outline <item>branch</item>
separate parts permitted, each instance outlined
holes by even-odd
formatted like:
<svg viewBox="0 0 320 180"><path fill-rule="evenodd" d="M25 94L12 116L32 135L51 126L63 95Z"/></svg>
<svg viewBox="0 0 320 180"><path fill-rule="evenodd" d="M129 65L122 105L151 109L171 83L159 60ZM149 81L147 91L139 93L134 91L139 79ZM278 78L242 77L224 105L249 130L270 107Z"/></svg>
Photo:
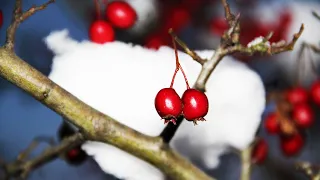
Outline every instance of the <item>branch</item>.
<svg viewBox="0 0 320 180"><path fill-rule="evenodd" d="M53 139L35 139L29 146L26 150L20 153L17 159L13 162L6 164L2 165L5 171L6 178L19 177L23 179L26 179L30 172L46 163L47 163L55 159L60 156L63 152L70 150L76 146L77 146L82 143L83 143L84 140L81 134L78 133L74 135L64 139L59 145L54 146L55 143L54 143ZM40 141L47 141L50 146L50 147L46 149L38 156L32 159L27 159L30 153L39 145Z"/></svg>
<svg viewBox="0 0 320 180"><path fill-rule="evenodd" d="M148 162L158 168L172 179L188 180L193 179L210 180L211 178L199 169L194 166L187 160L175 152L159 137L153 137L145 135L126 126L120 123L114 119L102 113L86 104L53 82L34 68L21 59L13 52L15 31L20 23L32 14L37 10L44 9L45 5L37 8L32 8L25 13L21 13L21 0L17 0L16 8L11 25L7 31L7 38L5 46L0 48L0 76L1 76L22 89L39 101L68 120L73 124L78 127L86 140L98 141L110 144Z"/></svg>
<svg viewBox="0 0 320 180"><path fill-rule="evenodd" d="M297 163L296 164L296 168L301 171L308 177L311 179L309 180L320 180L320 167L315 165L310 164L312 163L306 162L299 162Z"/></svg>
<svg viewBox="0 0 320 180"><path fill-rule="evenodd" d="M48 5L56 1L54 0L50 0L44 4L39 6L34 6L25 12L22 12L22 0L16 0L16 3L11 24L8 28L7 31L7 35L5 45L6 48L9 49L13 50L14 49L15 35L17 29L20 24L21 23L35 13L46 8Z"/></svg>
<svg viewBox="0 0 320 180"><path fill-rule="evenodd" d="M320 15L314 11L312 11L312 15L318 19L319 21L320 19Z"/></svg>

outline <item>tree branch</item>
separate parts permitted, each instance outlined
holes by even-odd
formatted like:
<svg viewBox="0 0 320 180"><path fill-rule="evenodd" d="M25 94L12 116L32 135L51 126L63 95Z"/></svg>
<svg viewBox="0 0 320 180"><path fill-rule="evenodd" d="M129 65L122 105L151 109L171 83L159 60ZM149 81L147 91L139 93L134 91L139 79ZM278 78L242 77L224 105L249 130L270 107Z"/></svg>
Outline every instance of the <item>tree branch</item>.
<svg viewBox="0 0 320 180"><path fill-rule="evenodd" d="M319 21L320 19L320 15L314 11L312 11L312 15L318 19Z"/></svg>
<svg viewBox="0 0 320 180"><path fill-rule="evenodd" d="M32 150L33 150L37 147L39 143L39 139L35 139L26 150L20 153L17 159L13 162L6 164L2 165L5 171L6 178L19 177L23 179L26 179L30 172L46 163L47 163L55 159L60 156L63 152L70 150L76 146L80 145L84 141L83 136L79 133L78 133L74 135L64 139L60 144L56 145L52 139L47 140L50 146L51 147L47 148L38 156L29 160L27 159Z"/></svg>
<svg viewBox="0 0 320 180"><path fill-rule="evenodd" d="M44 4L39 6L34 6L25 12L22 12L22 0L16 0L16 3L11 24L8 28L7 30L7 34L5 47L12 50L14 49L15 33L17 29L20 24L21 23L29 17L33 15L35 13L46 8L48 5L56 1L54 0L50 0Z"/></svg>
<svg viewBox="0 0 320 180"><path fill-rule="evenodd" d="M301 171L308 177L311 179L309 180L320 180L320 167L315 165L310 164L312 163L306 162L299 162L297 163L296 164L296 168Z"/></svg>
<svg viewBox="0 0 320 180"><path fill-rule="evenodd" d="M213 179L172 150L160 137L150 137L132 129L122 124L110 117L89 106L59 86L21 59L13 52L15 31L20 23L36 11L45 8L45 6L36 7L29 9L26 13L21 13L21 0L17 0L16 9L14 12L12 23L7 31L7 38L5 46L0 48L0 75L9 81L22 89L31 95L36 99L51 109L67 119L73 124L78 127L86 140L98 141L110 144L142 159L158 168L172 179L179 179L184 180L195 179L208 180Z"/></svg>

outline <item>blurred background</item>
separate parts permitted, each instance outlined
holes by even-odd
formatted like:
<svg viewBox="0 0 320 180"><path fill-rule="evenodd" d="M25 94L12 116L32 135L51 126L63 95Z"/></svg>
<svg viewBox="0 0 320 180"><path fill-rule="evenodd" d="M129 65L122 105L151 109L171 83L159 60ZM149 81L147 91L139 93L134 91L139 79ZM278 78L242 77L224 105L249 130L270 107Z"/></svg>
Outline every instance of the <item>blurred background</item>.
<svg viewBox="0 0 320 180"><path fill-rule="evenodd" d="M193 49L209 49L216 48L219 44L220 37L227 26L224 17L224 11L219 0L126 0L138 14L138 20L134 26L128 29L114 29L116 40L134 43L156 49L162 45L171 46L170 37L167 33L168 28L172 27L181 39ZM46 47L43 40L51 31L64 29L68 29L72 37L78 40L90 40L89 32L90 26L97 18L97 10L93 0L68 0L58 1L49 6L46 10L39 12L21 24L17 33L15 50L21 58L46 75L49 74L53 55ZM320 38L320 21L312 16L311 9L320 13L320 1L312 0L229 0L233 13L241 13L241 20L242 30L241 43L245 45L256 36L265 35L270 31L274 31L274 35L271 41L275 42L284 39L289 41L292 37L293 33L298 32L301 22L306 24L306 32L301 41L319 44ZM36 136L51 136L58 140L57 134L62 122L61 117L32 98L21 90L0 78L0 158L11 162ZM319 107L311 105L316 115L316 123L304 132L307 141L299 154L290 158L283 156L279 144L279 139L266 133L263 122L258 136L266 138L269 148L268 158L263 164L254 167L252 179L280 179L291 180L304 178L304 176L296 171L293 166L293 161L302 160L320 164L320 132L317 128L320 126ZM277 89L287 89L291 87L296 79L296 63L297 52L301 44L298 43L295 53L285 53L271 57L259 56L248 57L238 54L233 55L246 62L260 74L268 90ZM94 161L88 159L76 166L72 165L61 159L57 159L34 171L28 179L34 180L80 179L113 180L112 176L107 175L101 171ZM222 157L222 163L218 169L208 172L217 178L223 180L231 180L238 179L240 166L238 157L234 154L227 154ZM0 14L0 44L5 42L5 32L11 20L11 15L14 5L14 0L0 0L0 9L2 16ZM302 79L301 84L308 88L316 78L310 69L305 68L306 75ZM22 6L26 9L35 4L40 4L46 2L43 0L24 0ZM274 104L269 103L265 114L274 110ZM101 4L101 17L105 14L104 6ZM309 59L317 60L318 56L310 55ZM41 148L33 153L33 156L40 152Z"/></svg>

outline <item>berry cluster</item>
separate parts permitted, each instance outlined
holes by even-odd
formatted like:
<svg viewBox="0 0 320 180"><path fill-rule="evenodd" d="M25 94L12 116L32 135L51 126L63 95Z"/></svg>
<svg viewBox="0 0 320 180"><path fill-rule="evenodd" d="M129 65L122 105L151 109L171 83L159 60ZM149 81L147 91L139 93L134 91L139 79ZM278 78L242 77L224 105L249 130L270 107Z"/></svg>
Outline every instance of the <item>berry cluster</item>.
<svg viewBox="0 0 320 180"><path fill-rule="evenodd" d="M202 5L208 3L204 0L174 0L176 1L168 0L159 0L160 6L160 19L158 25L157 30L145 38L144 42L144 46L153 49L157 49L161 46L170 46L170 37L167 32L171 28L177 33L178 33L191 22L192 18L199 9L200 11Z"/></svg>
<svg viewBox="0 0 320 180"><path fill-rule="evenodd" d="M264 122L264 126L267 132L273 135L277 134L280 138L280 146L282 151L284 155L289 157L297 155L302 149L305 143L305 140L303 134L303 130L311 127L314 123L314 113L312 109L309 104L309 101L312 100L315 104L320 105L320 80L316 80L311 86L310 91L300 86L295 87L288 90L282 93L276 94L271 98L274 98L277 104L276 111L268 114ZM266 157L268 146L264 139L260 139L255 145L254 150L252 156L255 162L262 163Z"/></svg>
<svg viewBox="0 0 320 180"><path fill-rule="evenodd" d="M176 121L179 116L184 116L185 119L189 121L193 121L194 125L196 125L198 121L205 121L204 116L206 116L208 112L209 104L207 96L202 92L196 89L190 88L185 72L181 66L178 58L178 54L174 38L172 38L174 48L175 52L176 62L176 68L169 88L164 88L160 90L157 94L155 98L155 106L156 110L161 118L163 119L165 124L169 122L176 124ZM181 70L185 80L187 88L183 94L181 99L173 87L176 75L179 70Z"/></svg>
<svg viewBox="0 0 320 180"><path fill-rule="evenodd" d="M275 112L272 112L267 115L263 125L268 133L273 135L277 134L280 138L280 146L282 151L284 155L289 157L297 155L302 149L305 143L305 140L303 134L303 130L309 128L313 125L314 121L314 113L312 109L309 104L310 100L316 104L320 106L320 80L316 80L311 86L310 91L300 86L295 87L288 90L283 93L277 94L273 97L277 103L277 107ZM266 141L262 138L258 138L254 145L252 153L252 162L258 164L263 163L267 156L268 152L268 146Z"/></svg>
<svg viewBox="0 0 320 180"><path fill-rule="evenodd" d="M99 3L98 0L95 0L96 7L97 13L97 20L96 20L91 24L89 32L89 36L91 40L92 41L96 43L103 44L107 42L111 42L114 41L115 37L115 32L114 28L125 29L131 28L135 23L137 18L136 12L135 11L127 2L123 1L114 1L107 4L105 1L105 5L106 3L105 16L107 20L107 21L101 19Z"/></svg>

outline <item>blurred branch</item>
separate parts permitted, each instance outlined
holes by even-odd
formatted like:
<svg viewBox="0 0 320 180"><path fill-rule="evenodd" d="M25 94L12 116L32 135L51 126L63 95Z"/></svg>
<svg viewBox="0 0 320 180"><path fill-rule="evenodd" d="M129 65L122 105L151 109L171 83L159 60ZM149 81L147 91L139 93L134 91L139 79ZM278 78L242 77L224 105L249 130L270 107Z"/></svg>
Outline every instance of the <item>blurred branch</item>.
<svg viewBox="0 0 320 180"><path fill-rule="evenodd" d="M297 169L303 172L306 176L310 178L310 180L320 180L320 167L315 165L310 164L312 163L306 162L300 162L296 163L296 165Z"/></svg>
<svg viewBox="0 0 320 180"><path fill-rule="evenodd" d="M3 164L2 166L5 172L5 175L7 179L14 177L18 177L24 179L26 179L30 172L41 166L46 163L50 162L55 159L59 157L62 153L67 151L84 142L82 134L77 133L77 134L64 139L60 144L56 145L53 139L49 138L37 138L22 152L19 155L15 161L10 163ZM34 158L30 159L29 158L30 153L41 143L39 142L47 142L50 147L46 148L41 154Z"/></svg>
<svg viewBox="0 0 320 180"><path fill-rule="evenodd" d="M19 24L37 11L45 8L52 0L42 6L34 7L23 13L22 14L21 0L16 0L16 7L13 13L13 18L12 23L8 29L5 46L0 48L0 75L9 81L22 89L28 93L48 107L69 120L73 124L78 127L86 140L98 141L110 144L148 162L158 168L172 179L188 180L191 179L208 180L213 179L172 150L160 137L153 137L145 135L126 126L120 123L114 119L102 113L86 104L59 86L21 59L13 52L14 46L15 32ZM31 163L27 163L19 169L8 166L7 168L9 172L23 171L28 172ZM38 165L40 163L34 163Z"/></svg>
<svg viewBox="0 0 320 180"><path fill-rule="evenodd" d="M312 50L316 53L320 53L320 47L317 46L312 44L305 43L302 45L304 45Z"/></svg>
<svg viewBox="0 0 320 180"><path fill-rule="evenodd" d="M319 21L320 19L320 15L314 11L312 11L312 15L315 16Z"/></svg>
<svg viewBox="0 0 320 180"><path fill-rule="evenodd" d="M242 151L240 152L241 164L241 171L240 180L250 180L251 174L251 160L252 152L254 145L254 143Z"/></svg>

